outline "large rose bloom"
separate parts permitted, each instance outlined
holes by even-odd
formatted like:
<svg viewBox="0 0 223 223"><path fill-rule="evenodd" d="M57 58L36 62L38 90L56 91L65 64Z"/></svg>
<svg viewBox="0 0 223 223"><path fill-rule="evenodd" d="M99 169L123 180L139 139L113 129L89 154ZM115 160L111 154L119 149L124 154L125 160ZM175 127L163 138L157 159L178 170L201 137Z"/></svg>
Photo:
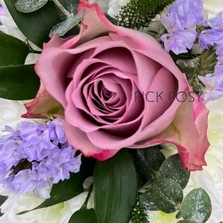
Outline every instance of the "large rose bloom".
<svg viewBox="0 0 223 223"><path fill-rule="evenodd" d="M152 37L138 31L115 26L110 23L96 4L90 5L87 1L82 0L79 9L80 11L84 10L85 14L82 22L80 34L68 39L61 39L55 36L45 46L36 66L36 70L42 82L41 91L34 102L27 106L29 110L35 111L34 106L41 102L41 95L46 95L45 88L48 93L62 105L65 111L64 115L65 121L65 131L71 145L80 150L87 156L93 156L101 160L105 160L112 156L123 147L134 148L141 148L165 142L173 143L177 146L185 167L190 170L199 169L205 164L204 155L208 147L206 132L207 128L207 111L202 102L197 99L192 103L192 97L185 100L185 96L189 91L189 86L184 74L182 74L170 57ZM177 100L172 96L179 92L184 92L179 95ZM28 116L32 112L28 111Z"/></svg>

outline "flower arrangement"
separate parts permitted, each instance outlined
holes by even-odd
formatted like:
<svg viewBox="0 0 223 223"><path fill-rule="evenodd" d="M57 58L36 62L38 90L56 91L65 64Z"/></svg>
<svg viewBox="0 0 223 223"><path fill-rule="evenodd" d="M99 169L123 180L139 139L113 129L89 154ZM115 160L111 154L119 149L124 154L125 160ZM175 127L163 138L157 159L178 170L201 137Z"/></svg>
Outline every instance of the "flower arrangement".
<svg viewBox="0 0 223 223"><path fill-rule="evenodd" d="M221 108L223 104L223 64L223 5L221 1L201 0L88 0L0 0L0 106L1 110L0 125L0 194L7 197L1 207L0 222L101 223L219 223L223 221L222 153L221 149L223 137L223 120Z"/></svg>

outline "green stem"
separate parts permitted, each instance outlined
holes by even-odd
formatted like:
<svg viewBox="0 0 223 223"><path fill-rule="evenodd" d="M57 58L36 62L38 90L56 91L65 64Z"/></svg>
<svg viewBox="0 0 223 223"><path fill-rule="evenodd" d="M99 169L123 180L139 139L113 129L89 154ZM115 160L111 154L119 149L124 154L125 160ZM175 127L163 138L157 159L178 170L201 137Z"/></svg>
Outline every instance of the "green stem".
<svg viewBox="0 0 223 223"><path fill-rule="evenodd" d="M68 17L70 17L72 14L67 11L61 3L57 0L52 0L57 7L59 8L62 13Z"/></svg>

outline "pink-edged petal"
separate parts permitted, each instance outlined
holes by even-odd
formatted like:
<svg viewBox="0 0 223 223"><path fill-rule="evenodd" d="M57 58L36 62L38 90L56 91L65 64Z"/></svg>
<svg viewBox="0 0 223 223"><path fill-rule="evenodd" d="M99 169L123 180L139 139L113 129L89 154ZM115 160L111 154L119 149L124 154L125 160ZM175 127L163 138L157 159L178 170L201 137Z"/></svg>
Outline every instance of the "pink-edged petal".
<svg viewBox="0 0 223 223"><path fill-rule="evenodd" d="M64 123L64 127L66 136L70 145L71 145L76 149L81 151L84 155L88 156L92 156L93 154L97 154L101 152L99 148L92 144L88 139L85 133L77 128L69 124L71 122L65 118Z"/></svg>
<svg viewBox="0 0 223 223"><path fill-rule="evenodd" d="M91 4L86 0L81 0L80 3L79 8L79 12L84 11L85 11L85 13L82 24L83 29L82 30L82 36L84 41L88 40L107 32L114 33L113 39L114 37L114 40L117 36L119 37L120 36L124 38L127 37L126 41L131 43L132 45L134 42L137 48L146 49L153 49L158 47L161 48L161 47L157 41L152 37L148 36L148 35L141 32L140 35L138 31L132 29L128 29L123 27L119 27L112 24L106 17L97 4ZM97 29L93 28L97 26Z"/></svg>
<svg viewBox="0 0 223 223"><path fill-rule="evenodd" d="M35 69L37 73L40 78L43 85L52 96L64 106L66 106L65 93L65 92L67 85L67 81L66 77L67 67L69 67L70 62L72 59L72 55L63 51L59 48L47 48L41 55L38 60L36 66L35 64Z"/></svg>
<svg viewBox="0 0 223 223"><path fill-rule="evenodd" d="M85 133L84 133L77 128L71 126L65 119L64 124L65 133L68 139L69 144L73 146L76 149L80 151L87 157L93 156L94 157L100 160L106 160L115 155L118 151L119 150L108 150L104 149L102 150L97 147L91 143Z"/></svg>
<svg viewBox="0 0 223 223"><path fill-rule="evenodd" d="M108 159L114 156L119 150L108 150L105 149L101 150L101 152L97 154L93 154L92 156L101 161L107 160Z"/></svg>
<svg viewBox="0 0 223 223"><path fill-rule="evenodd" d="M145 147L166 142L174 144L177 148L182 161L184 165L189 171L196 170L201 170L202 166L206 165L204 157L209 145L207 137L207 123L208 111L202 102L198 102L198 101L194 104L186 100L181 106L178 111L174 120L171 124L165 131L158 135L153 138L144 141L140 143L135 144L132 148L141 147ZM195 111L198 110L199 115L195 116L193 112L194 107L192 106L196 106ZM198 99L194 96L197 101Z"/></svg>
<svg viewBox="0 0 223 223"><path fill-rule="evenodd" d="M22 115L23 118L46 118L51 115L63 116L64 110L60 103L55 100L45 89L42 84L41 84L40 88L35 99L34 100L30 102L25 104L26 110L27 108L27 113Z"/></svg>
<svg viewBox="0 0 223 223"><path fill-rule="evenodd" d="M116 26L111 23L106 17L97 4L91 4L86 0L81 0L79 7L79 12L85 12L82 22L80 34L76 37L66 42L62 47L68 48L72 46L78 42L78 44L86 42L105 33L109 33L114 40L120 37L124 38L126 42L129 42L134 49L134 43L136 48L147 49L152 49L161 48L160 44L152 37L148 35L141 32L141 33L135 30ZM97 29L94 28L97 27Z"/></svg>

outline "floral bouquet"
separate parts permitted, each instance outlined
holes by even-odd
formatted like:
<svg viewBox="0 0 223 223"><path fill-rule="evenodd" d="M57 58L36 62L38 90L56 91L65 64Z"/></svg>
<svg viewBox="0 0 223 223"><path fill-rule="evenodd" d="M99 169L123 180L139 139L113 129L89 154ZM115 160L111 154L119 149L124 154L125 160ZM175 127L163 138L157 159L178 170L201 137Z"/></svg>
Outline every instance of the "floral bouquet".
<svg viewBox="0 0 223 223"><path fill-rule="evenodd" d="M223 140L223 43L223 1L217 0L109 0L0 0L0 186L2 198L0 222L11 223L181 223L219 223L223 221L223 184L222 180L223 160L222 144Z"/></svg>

